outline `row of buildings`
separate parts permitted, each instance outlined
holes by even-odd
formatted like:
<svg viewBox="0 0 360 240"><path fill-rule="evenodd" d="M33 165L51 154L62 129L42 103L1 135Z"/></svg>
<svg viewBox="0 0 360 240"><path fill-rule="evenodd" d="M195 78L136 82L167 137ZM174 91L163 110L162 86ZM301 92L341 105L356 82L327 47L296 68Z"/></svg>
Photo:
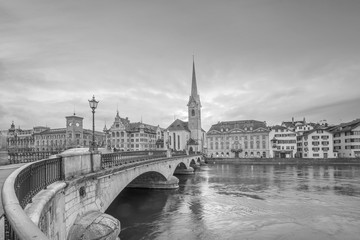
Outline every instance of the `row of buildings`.
<svg viewBox="0 0 360 240"><path fill-rule="evenodd" d="M311 158L360 157L360 119L350 122L332 126L326 124L310 123L304 119L299 121L292 120L282 122L281 125L267 126L266 122L254 120L222 121L212 125L208 132L202 129L201 116L201 103L197 88L195 65L193 61L191 92L187 105L188 111L188 121L177 119L166 128L139 122L131 122L127 117L122 119L117 111L114 121L109 129L105 126L102 132L95 131L96 146L119 151L161 150L168 149L176 151L202 152L209 157L220 158L291 158L295 157L304 158ZM0 132L3 140L5 135L8 152L31 151L62 151L66 149L77 147L89 147L92 140L92 131L83 128L83 118L75 115L66 117L66 128L52 129L45 127L35 127L26 131L18 128L12 123L9 130Z"/></svg>
<svg viewBox="0 0 360 240"><path fill-rule="evenodd" d="M242 158L253 157L288 158L298 157L299 158L337 158L335 157L349 158L360 157L360 118L350 122L331 126L324 124L309 123L304 120L295 122L293 118L292 121L284 122L280 125L272 126L266 126L265 122L250 120L240 121L220 122L211 126L207 134L207 155L211 157L244 157Z"/></svg>

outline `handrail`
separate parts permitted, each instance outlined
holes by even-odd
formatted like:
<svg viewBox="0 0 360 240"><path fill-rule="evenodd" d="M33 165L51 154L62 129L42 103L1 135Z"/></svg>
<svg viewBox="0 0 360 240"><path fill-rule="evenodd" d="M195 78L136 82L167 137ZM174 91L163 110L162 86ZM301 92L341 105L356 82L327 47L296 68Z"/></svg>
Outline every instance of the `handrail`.
<svg viewBox="0 0 360 240"><path fill-rule="evenodd" d="M50 184L63 178L62 169L62 157L56 157L58 158L47 159L27 164L14 171L6 180L3 186L2 193L2 199L5 215L4 223L5 229L5 240L12 239L23 239L25 240L36 239L49 240L46 236L30 219L25 213L24 209L27 204L31 202L32 197Z"/></svg>
<svg viewBox="0 0 360 240"><path fill-rule="evenodd" d="M160 154L147 155L133 156L122 156L121 153L117 153L103 154L101 156L101 165L102 169L121 165L136 162L149 160L151 159L162 158L166 157L166 152L164 152Z"/></svg>

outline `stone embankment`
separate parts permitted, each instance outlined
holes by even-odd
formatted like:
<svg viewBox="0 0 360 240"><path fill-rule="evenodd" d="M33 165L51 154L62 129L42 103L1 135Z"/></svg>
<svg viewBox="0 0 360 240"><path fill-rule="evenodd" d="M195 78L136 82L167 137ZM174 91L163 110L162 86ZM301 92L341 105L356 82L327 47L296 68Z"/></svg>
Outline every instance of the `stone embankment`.
<svg viewBox="0 0 360 240"><path fill-rule="evenodd" d="M244 164L249 165L247 164L258 165L274 165L278 164L297 165L360 165L360 158L337 158L319 159L315 159L293 158L281 158L283 159L275 158L206 158L206 161L211 164L212 163L227 163Z"/></svg>

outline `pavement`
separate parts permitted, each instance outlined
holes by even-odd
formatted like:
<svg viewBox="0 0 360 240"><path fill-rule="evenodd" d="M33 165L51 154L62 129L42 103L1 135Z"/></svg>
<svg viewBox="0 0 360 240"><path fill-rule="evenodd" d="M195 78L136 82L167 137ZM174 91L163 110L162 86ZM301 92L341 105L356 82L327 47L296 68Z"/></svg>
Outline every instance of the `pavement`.
<svg viewBox="0 0 360 240"><path fill-rule="evenodd" d="M6 165L0 166L0 185L1 189L0 196L0 217L4 212L2 205L2 196L1 198L2 191L2 187L7 177L15 170L20 167L24 165L26 163L21 163L23 164L16 164Z"/></svg>

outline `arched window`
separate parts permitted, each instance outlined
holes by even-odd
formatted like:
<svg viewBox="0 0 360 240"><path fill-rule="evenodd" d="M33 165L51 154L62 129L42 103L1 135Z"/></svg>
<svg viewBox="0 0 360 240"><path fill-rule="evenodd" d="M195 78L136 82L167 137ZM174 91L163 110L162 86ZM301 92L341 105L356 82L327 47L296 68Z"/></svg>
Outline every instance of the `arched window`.
<svg viewBox="0 0 360 240"><path fill-rule="evenodd" d="M121 132L121 137L124 137L124 132Z"/></svg>
<svg viewBox="0 0 360 240"><path fill-rule="evenodd" d="M119 137L120 136L119 132L116 132L116 137Z"/></svg>
<svg viewBox="0 0 360 240"><path fill-rule="evenodd" d="M113 131L112 133L112 137L115 137L115 133Z"/></svg>
<svg viewBox="0 0 360 240"><path fill-rule="evenodd" d="M195 116L195 111L196 110L192 109L191 114L193 116Z"/></svg>

